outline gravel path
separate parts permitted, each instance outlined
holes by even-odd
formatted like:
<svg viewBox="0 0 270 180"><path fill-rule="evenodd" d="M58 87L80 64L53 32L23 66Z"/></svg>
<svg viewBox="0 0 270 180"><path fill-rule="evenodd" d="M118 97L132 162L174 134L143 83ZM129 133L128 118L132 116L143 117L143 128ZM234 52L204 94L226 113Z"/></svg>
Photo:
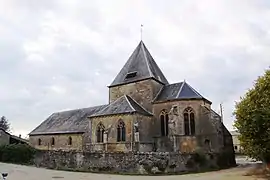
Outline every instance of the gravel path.
<svg viewBox="0 0 270 180"><path fill-rule="evenodd" d="M71 172L51 170L26 166L10 164L0 163L0 172L8 172L9 174L7 180L110 180L152 180L209 180L252 180L256 178L244 176L243 175L248 168L246 167L240 167L224 170L213 172L204 173L196 174L183 175L165 176L137 176L115 175L101 174L85 173Z"/></svg>

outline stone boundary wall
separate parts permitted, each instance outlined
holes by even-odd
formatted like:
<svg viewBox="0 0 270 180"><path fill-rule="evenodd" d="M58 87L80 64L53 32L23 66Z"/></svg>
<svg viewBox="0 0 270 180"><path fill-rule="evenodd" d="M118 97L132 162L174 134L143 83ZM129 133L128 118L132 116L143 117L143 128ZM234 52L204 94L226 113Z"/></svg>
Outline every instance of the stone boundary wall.
<svg viewBox="0 0 270 180"><path fill-rule="evenodd" d="M190 172L196 172L219 168L218 163L218 159L219 159L217 154L207 154L202 157L197 154L182 154L178 153L156 152L130 152L126 153L122 152L108 153L79 152L71 151L73 152L57 151L38 151L35 156L34 163L37 167L44 167L52 169L70 170L74 171L97 172L115 173L126 174L178 174Z"/></svg>

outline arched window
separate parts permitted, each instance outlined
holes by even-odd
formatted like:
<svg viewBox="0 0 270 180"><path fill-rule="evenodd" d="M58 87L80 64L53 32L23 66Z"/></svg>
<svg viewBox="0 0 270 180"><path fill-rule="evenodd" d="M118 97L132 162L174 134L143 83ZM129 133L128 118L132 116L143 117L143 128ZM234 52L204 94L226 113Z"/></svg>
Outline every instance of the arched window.
<svg viewBox="0 0 270 180"><path fill-rule="evenodd" d="M160 119L161 127L160 125L161 129L161 136L167 136L168 134L168 126L169 118L168 114L166 110L162 110L160 114Z"/></svg>
<svg viewBox="0 0 270 180"><path fill-rule="evenodd" d="M194 112L192 108L189 107L185 109L184 112L184 123L185 135L195 135L195 116Z"/></svg>
<svg viewBox="0 0 270 180"><path fill-rule="evenodd" d="M51 142L52 147L54 144L55 146L55 141L54 137L52 137Z"/></svg>
<svg viewBox="0 0 270 180"><path fill-rule="evenodd" d="M72 145L72 138L70 136L68 139L68 145Z"/></svg>
<svg viewBox="0 0 270 180"><path fill-rule="evenodd" d="M122 142L126 140L126 136L125 123L121 120L119 120L117 127L117 142Z"/></svg>
<svg viewBox="0 0 270 180"><path fill-rule="evenodd" d="M96 134L98 144L99 143L104 142L104 134L105 128L103 124L101 123L100 122L97 126L97 130L96 128L97 131Z"/></svg>
<svg viewBox="0 0 270 180"><path fill-rule="evenodd" d="M41 139L39 137L38 141L38 145L41 145Z"/></svg>

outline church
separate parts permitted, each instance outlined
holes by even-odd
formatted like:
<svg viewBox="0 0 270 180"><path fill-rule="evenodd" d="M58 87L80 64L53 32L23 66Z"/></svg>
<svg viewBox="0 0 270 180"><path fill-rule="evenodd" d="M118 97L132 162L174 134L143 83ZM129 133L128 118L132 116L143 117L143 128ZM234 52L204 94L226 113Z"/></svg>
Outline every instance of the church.
<svg viewBox="0 0 270 180"><path fill-rule="evenodd" d="M103 152L128 152L132 151L147 152L175 152L188 153L193 152L199 149L209 152L220 152L226 149L233 151L232 136L223 124L221 116L211 109L211 101L207 99L194 89L188 82L184 81L178 83L170 84L155 61L146 47L143 41L140 42L112 83L108 86L109 92L109 102L104 105L54 113L44 121L29 134L30 140L30 144L37 149L46 150L51 150Z"/></svg>

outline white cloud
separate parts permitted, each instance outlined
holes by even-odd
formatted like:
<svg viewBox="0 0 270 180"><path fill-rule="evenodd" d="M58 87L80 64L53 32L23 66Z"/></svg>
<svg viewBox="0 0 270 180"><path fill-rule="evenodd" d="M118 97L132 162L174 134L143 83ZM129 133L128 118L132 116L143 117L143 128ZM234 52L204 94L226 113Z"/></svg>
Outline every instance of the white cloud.
<svg viewBox="0 0 270 180"><path fill-rule="evenodd" d="M66 89L63 87L55 85L54 85L50 87L49 86L50 91L52 91L54 93L61 94L65 94L66 93Z"/></svg>
<svg viewBox="0 0 270 180"><path fill-rule="evenodd" d="M261 0L235 1L231 0L179 1L174 0L166 2L160 1L132 1L90 1L60 0L36 1L30 0L19 2L14 0L6 1L0 1L0 78L1 86L0 91L1 113L9 118L15 132L24 131L30 131L54 111L91 106L107 103L108 97L108 91L107 87L111 82L130 55L140 40L140 25L144 23L143 34L143 40L171 83L185 79L196 89L213 102L213 108L218 111L219 103L223 102L224 108L225 124L231 129L233 119L231 115L234 107L234 102L251 86L253 81L270 64L270 53L269 49L270 39L270 2Z"/></svg>

